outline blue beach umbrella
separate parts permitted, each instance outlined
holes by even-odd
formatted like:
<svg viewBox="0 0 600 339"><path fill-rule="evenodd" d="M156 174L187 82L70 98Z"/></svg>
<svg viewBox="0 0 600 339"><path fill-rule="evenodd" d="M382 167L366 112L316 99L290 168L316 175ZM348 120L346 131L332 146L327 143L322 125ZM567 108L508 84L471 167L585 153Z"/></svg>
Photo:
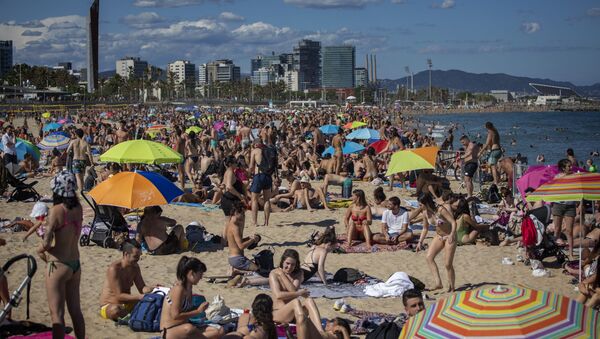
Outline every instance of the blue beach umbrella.
<svg viewBox="0 0 600 339"><path fill-rule="evenodd" d="M339 126L330 124L322 126L319 129L325 134L337 134L339 129Z"/></svg>
<svg viewBox="0 0 600 339"><path fill-rule="evenodd" d="M346 136L347 139L380 139L380 134L377 130L366 128L361 128L363 129L359 129L355 130Z"/></svg>
<svg viewBox="0 0 600 339"><path fill-rule="evenodd" d="M56 130L60 129L63 125L59 123L54 122L52 123L47 124L43 127L43 131L46 132L54 130Z"/></svg>
<svg viewBox="0 0 600 339"><path fill-rule="evenodd" d="M360 152L364 150L364 146L361 145L357 143L349 141L347 141L344 145L342 151L344 155L349 154ZM324 156L327 154L333 155L334 153L334 149L331 145L323 152L322 156Z"/></svg>
<svg viewBox="0 0 600 339"><path fill-rule="evenodd" d="M27 153L31 154L36 161L40 161L40 152L38 148L34 145L29 142L19 138L16 138L15 148L18 161L22 161Z"/></svg>

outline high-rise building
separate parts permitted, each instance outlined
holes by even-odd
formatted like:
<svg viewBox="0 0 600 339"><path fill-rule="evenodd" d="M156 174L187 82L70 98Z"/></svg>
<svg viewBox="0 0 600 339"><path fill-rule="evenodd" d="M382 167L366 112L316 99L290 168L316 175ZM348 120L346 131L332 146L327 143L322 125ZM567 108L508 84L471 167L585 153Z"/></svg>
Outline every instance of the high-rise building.
<svg viewBox="0 0 600 339"><path fill-rule="evenodd" d="M301 78L301 90L312 88L320 88L321 72L321 42L303 39L299 42L298 46L294 46L294 67L299 71L299 78Z"/></svg>
<svg viewBox="0 0 600 339"><path fill-rule="evenodd" d="M126 57L116 61L116 73L122 77L126 79L131 75L136 78L140 78L144 76L144 71L146 71L148 67L148 63L142 60L138 57Z"/></svg>
<svg viewBox="0 0 600 339"><path fill-rule="evenodd" d="M232 60L224 59L222 60L217 60L206 64L206 83L211 84L217 82L230 82L239 81L241 77L240 71L240 67L235 65Z"/></svg>
<svg viewBox="0 0 600 339"><path fill-rule="evenodd" d="M355 67L355 46L326 46L322 48L322 65L321 69L322 75L322 82L321 84L323 88L350 88L354 87L354 81L355 75L354 71Z"/></svg>
<svg viewBox="0 0 600 339"><path fill-rule="evenodd" d="M10 71L13 65L13 40L0 40L0 77L2 77Z"/></svg>
<svg viewBox="0 0 600 339"><path fill-rule="evenodd" d="M87 43L88 47L87 60L87 87L89 93L94 92L98 84L98 64L99 60L98 53L99 19L99 0L94 0L90 8L87 20L88 39Z"/></svg>
<svg viewBox="0 0 600 339"><path fill-rule="evenodd" d="M362 67L360 68L355 68L354 71L355 82L354 83L354 87L364 87L368 85L368 73L366 68Z"/></svg>
<svg viewBox="0 0 600 339"><path fill-rule="evenodd" d="M198 83L199 85L203 85L207 84L207 64L203 64L199 66L198 71Z"/></svg>
<svg viewBox="0 0 600 339"><path fill-rule="evenodd" d="M60 67L65 70L69 71L72 70L72 63L70 62L59 62L58 65L58 67Z"/></svg>
<svg viewBox="0 0 600 339"><path fill-rule="evenodd" d="M253 72L251 80L254 85L263 86L265 86L272 82L276 82L277 76L275 72L272 67L262 67L257 70Z"/></svg>
<svg viewBox="0 0 600 339"><path fill-rule="evenodd" d="M294 70L290 69L285 72L285 75L283 79L286 85L286 89L289 91L293 91L295 92L300 90L301 79L299 78L299 74L298 70Z"/></svg>
<svg viewBox="0 0 600 339"><path fill-rule="evenodd" d="M185 83L187 88L191 88L195 87L196 82L195 75L195 65L189 61L185 60L178 60L168 65L168 71L173 75L175 83L178 84Z"/></svg>

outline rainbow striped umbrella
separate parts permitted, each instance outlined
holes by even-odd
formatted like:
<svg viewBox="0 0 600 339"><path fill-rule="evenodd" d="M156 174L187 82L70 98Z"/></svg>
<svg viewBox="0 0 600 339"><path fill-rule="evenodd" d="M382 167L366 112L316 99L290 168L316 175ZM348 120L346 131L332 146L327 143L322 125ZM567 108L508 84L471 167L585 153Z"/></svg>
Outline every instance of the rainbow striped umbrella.
<svg viewBox="0 0 600 339"><path fill-rule="evenodd" d="M576 173L548 181L526 197L528 201L544 201L548 202L567 201L596 200L600 200L600 173Z"/></svg>
<svg viewBox="0 0 600 339"><path fill-rule="evenodd" d="M70 138L60 133L54 133L45 137L38 145L39 148L43 150L51 150L55 148L59 150L68 148L70 142Z"/></svg>
<svg viewBox="0 0 600 339"><path fill-rule="evenodd" d="M564 296L554 293L513 286L499 286L495 288L484 288L457 293L445 299L441 299L410 319L405 325L399 338L598 338L600 334L600 313Z"/></svg>
<svg viewBox="0 0 600 339"><path fill-rule="evenodd" d="M107 205L121 207L130 209L167 204L177 197L183 194L184 192L163 176L157 173L140 171L138 172L121 172L95 186L89 193L96 203L100 205Z"/></svg>

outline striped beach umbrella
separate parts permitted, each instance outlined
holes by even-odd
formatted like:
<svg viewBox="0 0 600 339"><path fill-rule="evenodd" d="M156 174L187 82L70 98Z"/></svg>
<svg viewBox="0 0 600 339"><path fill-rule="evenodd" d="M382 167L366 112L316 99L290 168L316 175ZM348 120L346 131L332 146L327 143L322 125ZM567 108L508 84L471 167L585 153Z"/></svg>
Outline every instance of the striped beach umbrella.
<svg viewBox="0 0 600 339"><path fill-rule="evenodd" d="M69 146L70 138L60 133L54 133L45 137L37 146L42 150L51 150L55 148L59 150L65 149Z"/></svg>
<svg viewBox="0 0 600 339"><path fill-rule="evenodd" d="M352 129L361 127L366 126L366 123L359 121L352 121L354 122L349 122L342 127L345 129Z"/></svg>
<svg viewBox="0 0 600 339"><path fill-rule="evenodd" d="M554 293L513 286L499 286L495 288L490 287L456 293L447 298L438 301L408 320L403 329L400 338L598 338L600 334L600 316L598 312L564 296Z"/></svg>
<svg viewBox="0 0 600 339"><path fill-rule="evenodd" d="M569 201L594 200L600 200L600 173L576 173L551 180L543 184L527 196L527 201L544 201L548 202Z"/></svg>

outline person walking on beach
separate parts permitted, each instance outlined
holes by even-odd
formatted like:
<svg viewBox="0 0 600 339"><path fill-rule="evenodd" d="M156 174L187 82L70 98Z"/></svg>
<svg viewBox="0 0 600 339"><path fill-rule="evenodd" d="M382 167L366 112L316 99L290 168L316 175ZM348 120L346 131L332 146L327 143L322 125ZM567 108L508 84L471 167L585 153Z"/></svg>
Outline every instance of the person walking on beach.
<svg viewBox="0 0 600 339"><path fill-rule="evenodd" d="M260 137L254 140L255 147L250 154L250 169L251 173L255 173L250 189L251 195L252 222L255 227L257 226L257 217L259 206L259 198L262 191L265 204L263 208L265 217L265 226L269 226L269 220L271 208L270 202L272 185L272 175L277 175L277 160L278 155L272 138L269 137L265 138L271 142L264 144Z"/></svg>
<svg viewBox="0 0 600 339"><path fill-rule="evenodd" d="M75 132L76 139L71 141L67 149L67 153L73 152L73 156L72 171L75 175L77 182L77 187L83 188L85 170L87 166L94 166L93 159L91 153L91 149L89 143L83 138L84 134L83 129L76 129Z"/></svg>
<svg viewBox="0 0 600 339"><path fill-rule="evenodd" d="M338 134L333 137L332 141L332 145L334 149L333 160L334 158L335 174L339 176L342 168L343 160L343 131L340 127L338 130Z"/></svg>
<svg viewBox="0 0 600 339"><path fill-rule="evenodd" d="M479 152L479 148L477 144L473 142L465 135L463 135L460 140L461 144L465 147L465 152L461 159L464 163L464 181L466 186L467 192L467 197L471 197L473 194L473 182L472 180L477 170L478 166L478 160L476 157Z"/></svg>
<svg viewBox="0 0 600 339"><path fill-rule="evenodd" d="M493 179L493 183L497 185L499 184L499 176L497 166L498 162L502 155L499 132L497 130L494 126L492 122L486 122L485 127L488 133L487 135L486 142L479 152L479 158L483 155L486 150L489 150L488 160L489 166L490 164Z"/></svg>
<svg viewBox="0 0 600 339"><path fill-rule="evenodd" d="M54 205L50 211L43 241L37 252L41 259L46 262L48 268L45 273L47 297L52 321L52 338L65 338L65 325L64 316L66 303L73 324L75 336L79 339L85 338L85 320L81 311L80 292L81 270L79 248L79 239L82 227L83 217L82 207L77 197L77 185L75 177L71 172L63 171L51 180L51 186Z"/></svg>

